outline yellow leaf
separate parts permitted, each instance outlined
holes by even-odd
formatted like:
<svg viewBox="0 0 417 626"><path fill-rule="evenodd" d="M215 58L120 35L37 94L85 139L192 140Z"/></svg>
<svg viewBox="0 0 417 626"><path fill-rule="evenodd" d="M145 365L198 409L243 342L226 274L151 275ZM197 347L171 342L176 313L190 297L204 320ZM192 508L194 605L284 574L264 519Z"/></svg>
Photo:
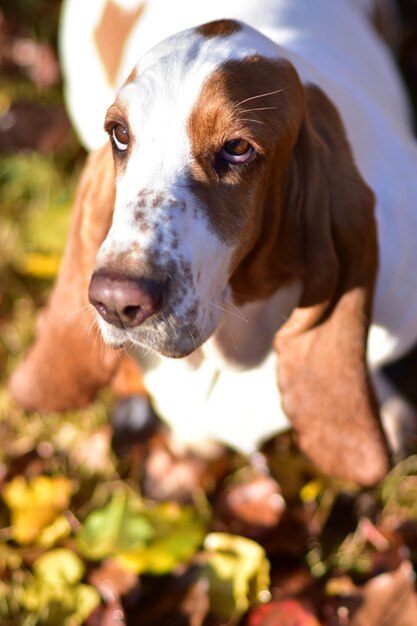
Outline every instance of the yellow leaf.
<svg viewBox="0 0 417 626"><path fill-rule="evenodd" d="M68 549L63 548L59 548L45 553L34 562L33 569L35 576L39 579L52 584L66 584L73 585L79 582L83 577L85 569L84 565L80 558L75 553Z"/></svg>
<svg viewBox="0 0 417 626"><path fill-rule="evenodd" d="M36 544L44 548L48 548L52 546L65 537L67 537L71 532L71 527L69 522L67 518L63 515L59 515L53 522L42 530L40 532L36 540Z"/></svg>
<svg viewBox="0 0 417 626"><path fill-rule="evenodd" d="M210 587L210 598L211 610L217 614L233 622L241 617L251 605L258 601L263 602L270 599L269 586L269 564L264 549L257 543L249 539L235 535L224 533L211 533L205 538L204 547L208 555L208 563L206 572Z"/></svg>
<svg viewBox="0 0 417 626"><path fill-rule="evenodd" d="M61 261L61 255L53 253L45 253L33 252L26 255L20 263L20 269L26 274L40 278L52 278L57 275Z"/></svg>
<svg viewBox="0 0 417 626"><path fill-rule="evenodd" d="M324 491L325 486L322 480L318 479L317 480L313 480L304 485L302 489L300 490L300 494L301 500L305 503L313 502L317 500L318 496Z"/></svg>
<svg viewBox="0 0 417 626"><path fill-rule="evenodd" d="M22 476L18 476L5 487L3 494L3 498L11 511L11 526L12 536L19 544L28 544L39 541L44 531L55 522L62 512L68 507L73 486L69 480L61 476L56 477L38 476L28 483ZM48 545L47 534L40 540Z"/></svg>

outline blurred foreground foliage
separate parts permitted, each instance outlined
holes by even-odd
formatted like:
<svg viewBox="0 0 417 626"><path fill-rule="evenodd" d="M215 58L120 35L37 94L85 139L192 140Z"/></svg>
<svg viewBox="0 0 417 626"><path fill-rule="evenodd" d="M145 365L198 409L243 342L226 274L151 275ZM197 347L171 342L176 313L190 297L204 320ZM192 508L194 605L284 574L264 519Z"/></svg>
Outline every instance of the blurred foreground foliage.
<svg viewBox="0 0 417 626"><path fill-rule="evenodd" d="M251 463L229 452L216 462L175 455L166 444L166 433L160 425L146 436L117 425L115 401L108 389L87 409L60 414L23 413L12 404L4 386L7 376L28 348L33 337L37 310L45 303L58 268L68 228L72 199L84 156L71 131L63 108L55 48L59 2L52 0L7 0L0 15L0 359L0 622L2 626L111 626L134 623L143 626L211 626L242 623L249 626L416 626L417 606L413 575L417 560L417 457L412 456L397 465L379 488L365 491L320 475L298 452L287 434L270 443ZM21 48L33 50L33 63L22 62Z"/></svg>

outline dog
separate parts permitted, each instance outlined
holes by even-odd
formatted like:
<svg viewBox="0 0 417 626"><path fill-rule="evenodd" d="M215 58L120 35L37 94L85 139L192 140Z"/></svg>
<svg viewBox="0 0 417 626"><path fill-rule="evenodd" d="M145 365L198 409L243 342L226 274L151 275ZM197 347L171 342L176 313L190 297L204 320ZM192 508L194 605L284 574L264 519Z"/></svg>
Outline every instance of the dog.
<svg viewBox="0 0 417 626"><path fill-rule="evenodd" d="M383 407L392 405L391 390L381 376L380 367L406 353L417 339L417 281L414 234L417 223L417 152L406 99L390 55L368 21L361 3L350 0L276 0L197 3L149 1L144 5L124 0L121 42L113 41L113 59L101 67L98 83L67 46L79 27L99 46L106 42L104 17L115 26L113 1L99 15L78 0L67 0L62 39L68 86L79 81L78 98L68 96L69 106L87 145L94 148L103 141L85 77L107 111L104 124L109 143L90 156L80 189L66 255L37 344L11 381L11 392L23 406L52 405L50 389L60 379L60 406L84 401L116 374L117 360L109 348L89 355L84 343L87 322L71 344L75 324L69 316L87 302L85 275L91 275L88 296L107 347L127 348L139 362L144 385L158 412L181 441L197 447L217 440L250 455L268 438L292 425L301 448L325 472L366 485L377 483L389 468L389 451L380 420L374 384ZM112 105L110 80L123 82ZM38 375L44 362L48 362L49 376ZM85 11L83 26L75 17Z"/></svg>

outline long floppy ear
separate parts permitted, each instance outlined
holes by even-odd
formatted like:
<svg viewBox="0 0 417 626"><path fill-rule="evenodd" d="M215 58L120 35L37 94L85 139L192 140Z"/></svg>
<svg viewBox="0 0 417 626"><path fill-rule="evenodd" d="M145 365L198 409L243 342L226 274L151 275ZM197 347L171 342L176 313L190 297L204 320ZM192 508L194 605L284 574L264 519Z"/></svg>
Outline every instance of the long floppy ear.
<svg viewBox="0 0 417 626"><path fill-rule="evenodd" d="M389 456L366 366L366 344L377 265L377 239L373 208L373 195L357 172L339 115L328 99L317 87L306 87L306 113L289 166L287 196L284 209L296 219L303 251L304 289L300 303L275 338L275 346L279 355L278 376L283 406L297 433L300 446L312 460L328 473L366 485L374 484L383 477L389 467Z"/></svg>
<svg viewBox="0 0 417 626"><path fill-rule="evenodd" d="M93 270L96 252L107 234L112 218L114 202L114 169L110 146L106 145L89 157L82 176L76 200L68 242L59 275L46 309L41 315L38 338L23 362L10 378L9 387L12 396L23 407L30 410L63 410L84 405L91 400L99 389L109 383L121 363L116 353L104 346L98 334L93 312L88 305L88 282Z"/></svg>

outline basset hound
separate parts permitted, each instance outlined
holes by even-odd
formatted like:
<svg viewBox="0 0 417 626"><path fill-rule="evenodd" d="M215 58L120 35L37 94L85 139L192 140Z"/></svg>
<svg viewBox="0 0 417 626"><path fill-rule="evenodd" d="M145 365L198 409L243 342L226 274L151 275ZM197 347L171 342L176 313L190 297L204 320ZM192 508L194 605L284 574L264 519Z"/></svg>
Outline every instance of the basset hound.
<svg viewBox="0 0 417 626"><path fill-rule="evenodd" d="M101 146L103 121L109 140L89 157L81 183L64 262L36 344L10 383L13 395L26 407L61 408L86 401L116 374L119 361L111 348L126 348L140 363L144 385L156 408L179 440L194 446L220 441L249 455L273 434L293 426L301 448L326 472L367 485L382 479L390 462L372 381L385 388L378 375L380 367L405 353L417 340L417 151L404 92L389 53L373 29L359 0L215 0L205 3L166 0L88 2L67 0L63 20L62 45L70 111L82 138L89 147ZM85 339L98 331L89 314L83 318L72 314L86 305L88 297L106 347ZM119 84L116 97L111 82Z"/></svg>

